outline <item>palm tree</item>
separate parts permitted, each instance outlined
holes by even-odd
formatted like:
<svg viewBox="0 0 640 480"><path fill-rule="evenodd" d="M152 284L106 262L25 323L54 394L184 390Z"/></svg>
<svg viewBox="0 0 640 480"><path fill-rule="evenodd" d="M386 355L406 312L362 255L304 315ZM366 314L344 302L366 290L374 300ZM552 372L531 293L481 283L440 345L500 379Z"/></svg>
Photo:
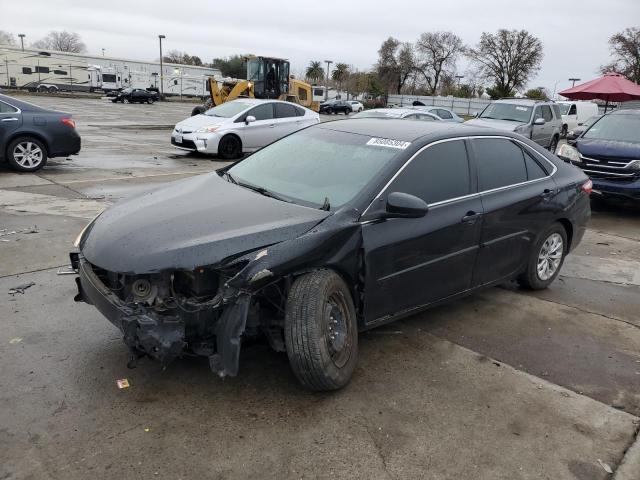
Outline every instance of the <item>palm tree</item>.
<svg viewBox="0 0 640 480"><path fill-rule="evenodd" d="M349 66L344 63L337 63L334 70L332 72L332 78L337 84L339 90L341 90L342 83L346 80L349 74Z"/></svg>
<svg viewBox="0 0 640 480"><path fill-rule="evenodd" d="M309 65L306 70L306 78L314 83L316 83L323 78L324 73L322 65L320 61L311 61Z"/></svg>

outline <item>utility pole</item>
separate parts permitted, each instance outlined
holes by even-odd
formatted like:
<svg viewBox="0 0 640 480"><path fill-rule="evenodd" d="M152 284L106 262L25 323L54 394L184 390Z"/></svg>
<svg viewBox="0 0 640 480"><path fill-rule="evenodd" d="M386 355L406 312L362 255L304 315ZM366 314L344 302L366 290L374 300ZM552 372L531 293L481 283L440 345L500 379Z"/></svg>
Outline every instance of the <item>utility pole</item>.
<svg viewBox="0 0 640 480"><path fill-rule="evenodd" d="M580 81L582 79L578 78L569 78L568 80L572 82L572 89L575 85L576 81Z"/></svg>
<svg viewBox="0 0 640 480"><path fill-rule="evenodd" d="M159 40L160 54L160 99L163 99L163 63L162 44L162 40L167 37L164 35L158 35Z"/></svg>
<svg viewBox="0 0 640 480"><path fill-rule="evenodd" d="M21 46L23 53L24 51L24 37L27 35L20 33L22 34L18 34L19 38L20 37L21 42Z"/></svg>
<svg viewBox="0 0 640 480"><path fill-rule="evenodd" d="M326 78L325 97L325 101L329 100L328 99L329 80L329 76L330 64L334 62L330 60L325 60L325 63L327 63L327 73Z"/></svg>
<svg viewBox="0 0 640 480"><path fill-rule="evenodd" d="M100 49L102 50L102 55L104 58L105 54L105 48Z"/></svg>

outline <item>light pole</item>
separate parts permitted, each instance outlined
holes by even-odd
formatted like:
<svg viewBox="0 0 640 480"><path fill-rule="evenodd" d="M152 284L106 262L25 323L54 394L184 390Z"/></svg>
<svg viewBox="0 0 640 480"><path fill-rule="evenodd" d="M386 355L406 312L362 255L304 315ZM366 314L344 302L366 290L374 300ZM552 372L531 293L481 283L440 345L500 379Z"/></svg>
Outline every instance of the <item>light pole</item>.
<svg viewBox="0 0 640 480"><path fill-rule="evenodd" d="M24 53L24 37L27 35L20 33L22 34L18 34L19 38L20 36L21 44L21 48Z"/></svg>
<svg viewBox="0 0 640 480"><path fill-rule="evenodd" d="M568 80L572 82L572 89L575 85L576 81L580 81L582 79L578 78L569 78Z"/></svg>
<svg viewBox="0 0 640 480"><path fill-rule="evenodd" d="M102 55L104 58L105 54L105 48L100 49L102 50Z"/></svg>
<svg viewBox="0 0 640 480"><path fill-rule="evenodd" d="M329 76L330 64L334 62L330 60L325 60L325 63L327 63L327 73L326 78L325 97L325 101L329 100L328 99L329 80Z"/></svg>
<svg viewBox="0 0 640 480"><path fill-rule="evenodd" d="M162 44L162 40L167 37L164 36L166 35L158 35L159 40L160 60L160 97L162 100L163 96L163 63Z"/></svg>

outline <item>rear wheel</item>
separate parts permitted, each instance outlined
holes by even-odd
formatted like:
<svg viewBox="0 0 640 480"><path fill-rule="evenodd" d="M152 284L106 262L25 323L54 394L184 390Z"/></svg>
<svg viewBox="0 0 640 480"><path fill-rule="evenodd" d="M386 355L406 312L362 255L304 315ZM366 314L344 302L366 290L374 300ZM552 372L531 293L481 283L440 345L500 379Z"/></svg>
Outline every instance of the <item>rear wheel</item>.
<svg viewBox="0 0 640 480"><path fill-rule="evenodd" d="M331 108L327 108L326 110L326 114L331 114L333 113L333 109Z"/></svg>
<svg viewBox="0 0 640 480"><path fill-rule="evenodd" d="M567 235L564 227L558 223L554 223L542 234L532 249L528 261L526 271L519 277L518 281L523 287L535 290L539 290L547 288L555 279L558 275L563 263L568 250L567 239Z"/></svg>
<svg viewBox="0 0 640 480"><path fill-rule="evenodd" d="M57 92L57 88L53 86L52 86L48 88L48 92L51 93L55 93Z"/></svg>
<svg viewBox="0 0 640 480"><path fill-rule="evenodd" d="M122 102L125 103L131 103L131 100L128 98L123 98Z"/></svg>
<svg viewBox="0 0 640 480"><path fill-rule="evenodd" d="M154 103L154 99L153 97L149 97L148 99L147 97L147 102L148 104L152 104Z"/></svg>
<svg viewBox="0 0 640 480"><path fill-rule="evenodd" d="M351 294L344 280L332 270L319 270L298 277L293 284L287 299L285 318L285 344L291 367L295 375L302 385L311 390L335 390L343 387L350 381L357 362L358 344L357 322Z"/></svg>
<svg viewBox="0 0 640 480"><path fill-rule="evenodd" d="M10 143L7 149L7 159L12 168L19 171L32 172L40 169L46 165L47 158L46 148L42 142L32 137L19 137Z"/></svg>
<svg viewBox="0 0 640 480"><path fill-rule="evenodd" d="M233 135L227 135L221 139L218 146L218 155L224 159L230 160L238 158L241 154L242 150L241 142L239 138Z"/></svg>

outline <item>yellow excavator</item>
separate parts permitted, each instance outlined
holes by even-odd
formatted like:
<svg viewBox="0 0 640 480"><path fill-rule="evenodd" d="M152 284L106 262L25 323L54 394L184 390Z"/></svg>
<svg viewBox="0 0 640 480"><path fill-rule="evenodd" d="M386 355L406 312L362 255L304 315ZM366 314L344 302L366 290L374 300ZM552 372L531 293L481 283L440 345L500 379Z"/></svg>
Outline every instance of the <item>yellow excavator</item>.
<svg viewBox="0 0 640 480"><path fill-rule="evenodd" d="M204 105L193 108L192 115L200 114L208 109L228 101L243 97L263 99L277 99L292 102L319 112L319 102L313 100L313 94L311 85L290 75L290 62L284 59L256 56L246 57L247 71L247 80L226 80L220 85L215 78L209 76L208 89L210 97Z"/></svg>

